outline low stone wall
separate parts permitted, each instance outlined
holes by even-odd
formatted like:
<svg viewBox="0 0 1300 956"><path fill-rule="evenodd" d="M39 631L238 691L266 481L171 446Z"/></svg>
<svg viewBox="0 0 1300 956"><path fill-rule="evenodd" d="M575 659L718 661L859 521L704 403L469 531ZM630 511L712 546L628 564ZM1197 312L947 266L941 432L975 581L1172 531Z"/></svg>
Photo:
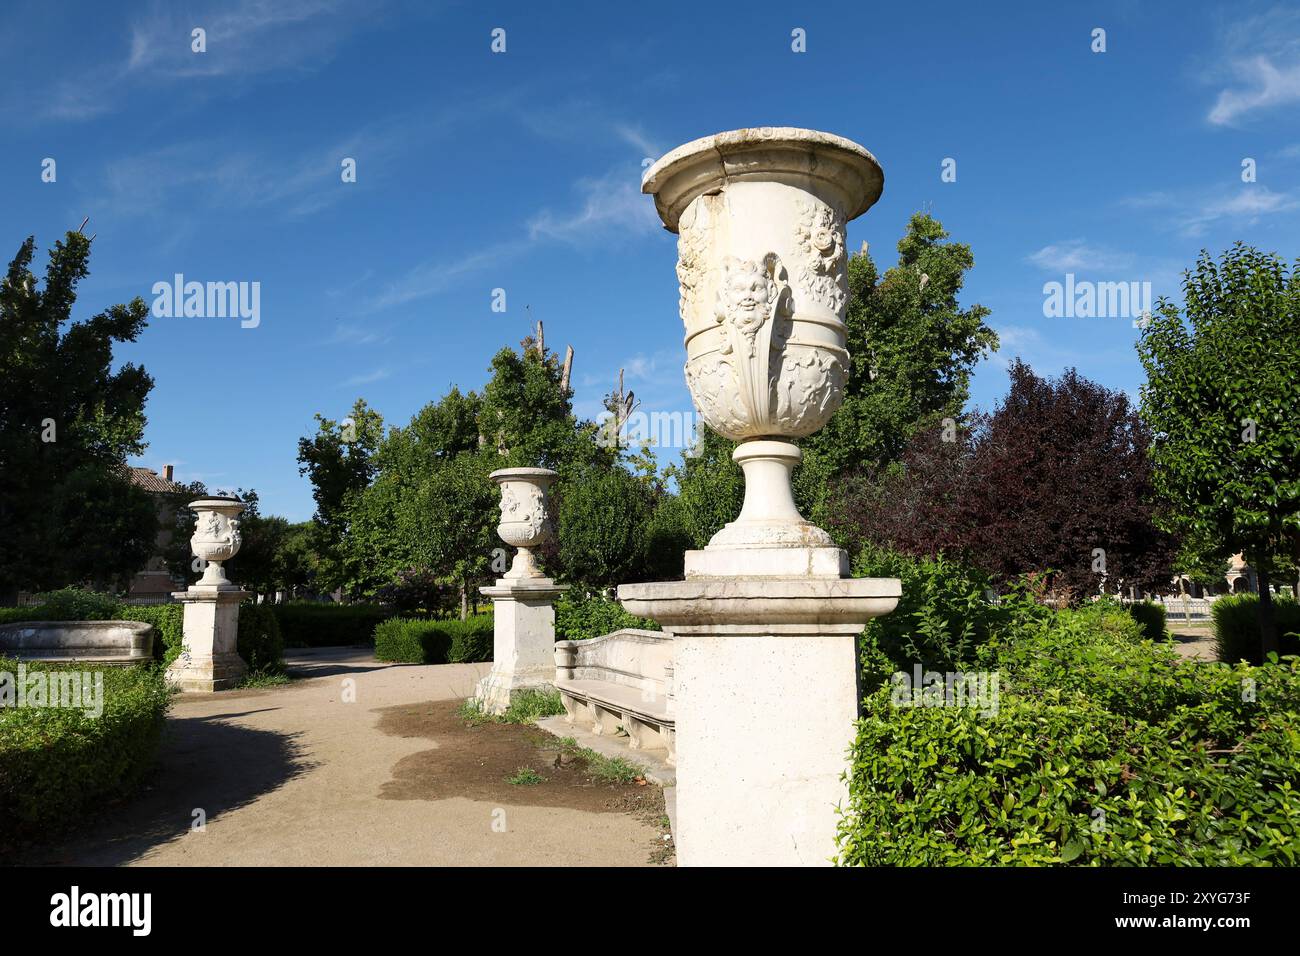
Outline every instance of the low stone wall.
<svg viewBox="0 0 1300 956"><path fill-rule="evenodd" d="M47 621L17 622L0 625L0 655L24 660L86 662L105 664L132 664L152 661L153 626L142 622L108 620L104 621Z"/></svg>

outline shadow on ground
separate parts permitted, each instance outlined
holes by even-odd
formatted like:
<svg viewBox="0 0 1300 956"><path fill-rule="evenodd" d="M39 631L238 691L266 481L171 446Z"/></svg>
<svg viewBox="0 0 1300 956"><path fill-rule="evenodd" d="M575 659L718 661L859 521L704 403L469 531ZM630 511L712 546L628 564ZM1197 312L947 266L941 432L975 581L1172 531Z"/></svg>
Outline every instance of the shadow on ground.
<svg viewBox="0 0 1300 956"><path fill-rule="evenodd" d="M106 806L76 829L50 844L20 846L8 862L25 864L110 866L133 862L155 848L185 834L192 827L194 809L201 808L209 821L275 790L313 766L301 758L296 736L251 729L227 721L258 712L258 708L203 717L169 718L158 760L137 794Z"/></svg>

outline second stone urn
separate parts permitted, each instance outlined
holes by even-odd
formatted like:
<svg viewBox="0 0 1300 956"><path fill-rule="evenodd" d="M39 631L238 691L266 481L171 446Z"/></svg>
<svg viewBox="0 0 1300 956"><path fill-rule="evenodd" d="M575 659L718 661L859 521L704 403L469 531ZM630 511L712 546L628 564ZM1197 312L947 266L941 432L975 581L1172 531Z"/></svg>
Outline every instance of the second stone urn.
<svg viewBox="0 0 1300 956"><path fill-rule="evenodd" d="M236 589L224 572L223 563L236 555L241 547L242 539L239 524L239 517L246 505L237 498L222 496L210 496L190 502L189 507L197 513L197 521L190 541L192 553L205 563L203 574L195 587L210 589Z"/></svg>
<svg viewBox="0 0 1300 956"><path fill-rule="evenodd" d="M493 664L489 673L479 682L475 696L482 710L499 715L509 707L512 697L521 692L549 687L554 673L554 600L568 588L543 575L533 551L551 539L553 531L546 495L559 474L545 468L510 468L493 471L489 477L501 487L501 514L497 531L504 542L519 549L509 570L493 586L481 588L481 593L494 602L494 633Z"/></svg>
<svg viewBox="0 0 1300 956"><path fill-rule="evenodd" d="M713 537L707 550L688 557L687 575L741 571L758 574L845 573L829 536L799 516L790 489L790 473L801 457L793 440L817 432L839 407L849 368L844 321L848 293L845 224L867 210L881 195L884 174L873 156L859 144L829 133L793 128L755 128L716 134L675 148L650 167L643 180L643 191L652 195L667 230L678 233L679 310L685 329L686 381L699 414L715 432L740 443L733 454L747 477L742 514ZM798 549L800 555L736 555L736 551Z"/></svg>
<svg viewBox="0 0 1300 956"><path fill-rule="evenodd" d="M504 576L509 579L536 578L543 576L532 550L548 541L553 533L553 526L547 508L547 492L558 476L557 472L542 468L508 468L494 471L489 476L501 488L500 519L497 530L502 540L518 550L510 568Z"/></svg>

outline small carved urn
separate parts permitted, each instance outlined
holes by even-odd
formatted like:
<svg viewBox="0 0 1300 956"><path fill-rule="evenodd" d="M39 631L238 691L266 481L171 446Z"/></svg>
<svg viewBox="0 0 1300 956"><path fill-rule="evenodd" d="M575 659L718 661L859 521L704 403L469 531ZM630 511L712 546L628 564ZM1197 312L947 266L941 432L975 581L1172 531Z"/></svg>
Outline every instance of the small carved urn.
<svg viewBox="0 0 1300 956"><path fill-rule="evenodd" d="M199 515L190 543L193 554L205 562L204 573L194 587L206 589L236 589L226 576L222 564L236 555L242 543L238 517L246 506L238 498L212 496L190 502L189 507Z"/></svg>
<svg viewBox="0 0 1300 956"><path fill-rule="evenodd" d="M667 230L678 234L679 309L685 328L686 380L698 412L712 430L739 443L734 456L746 473L746 496L741 516L713 537L709 549L826 548L831 538L797 514L788 478L801 453L791 441L821 429L841 404L849 365L844 322L848 294L845 224L871 208L883 189L883 172L874 157L860 145L832 134L796 128L752 128L717 134L675 148L646 171L641 189L652 196Z"/></svg>
<svg viewBox="0 0 1300 956"><path fill-rule="evenodd" d="M510 568L505 575L506 579L543 578L532 550L550 540L553 533L551 518L548 512L547 491L558 477L557 472L542 468L509 468L494 471L489 476L501 489L501 515L497 530L500 537L507 544L518 549Z"/></svg>

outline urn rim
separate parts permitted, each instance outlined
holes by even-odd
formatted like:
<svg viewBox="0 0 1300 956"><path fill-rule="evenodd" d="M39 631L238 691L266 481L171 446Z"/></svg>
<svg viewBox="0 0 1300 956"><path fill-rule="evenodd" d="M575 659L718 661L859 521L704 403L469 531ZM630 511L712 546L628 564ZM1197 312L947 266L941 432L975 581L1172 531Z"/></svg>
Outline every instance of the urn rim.
<svg viewBox="0 0 1300 956"><path fill-rule="evenodd" d="M551 469L532 467L521 467L500 469L491 472L488 477L498 484L511 480L523 479L544 480L553 481L559 477L559 473Z"/></svg>
<svg viewBox="0 0 1300 956"><path fill-rule="evenodd" d="M657 210L667 230L676 233L681 215L694 199L729 182L748 179L770 179L783 173L811 176L831 183L847 195L846 221L864 214L879 198L883 190L883 169L872 153L856 142L836 134L795 127L755 127L722 132L696 139L669 151L645 171L642 181L642 193L654 195ZM755 153L766 153L765 161L755 164L752 160Z"/></svg>
<svg viewBox="0 0 1300 956"><path fill-rule="evenodd" d="M207 495L189 502L188 507L193 510L213 510L238 505L242 509L246 503L237 497L231 496Z"/></svg>

